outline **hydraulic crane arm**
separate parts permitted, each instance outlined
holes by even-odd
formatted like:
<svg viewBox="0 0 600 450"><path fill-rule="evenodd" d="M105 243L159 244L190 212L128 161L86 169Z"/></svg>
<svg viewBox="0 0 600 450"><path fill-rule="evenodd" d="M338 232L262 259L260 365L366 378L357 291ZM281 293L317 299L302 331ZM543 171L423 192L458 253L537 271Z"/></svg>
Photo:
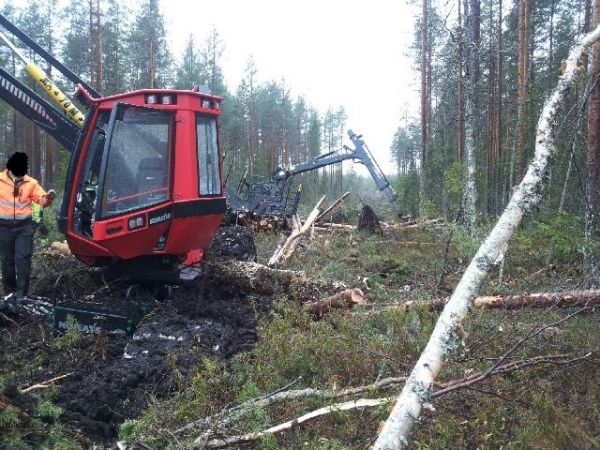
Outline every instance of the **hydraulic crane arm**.
<svg viewBox="0 0 600 450"><path fill-rule="evenodd" d="M100 96L95 90L69 69L61 63L26 34L8 20L7 18L0 14L0 24L18 38L28 47L54 67L64 76L76 85L79 84L94 98L99 98Z"/></svg>
<svg viewBox="0 0 600 450"><path fill-rule="evenodd" d="M286 179L292 176L351 159L361 163L367 168L377 187L386 196L388 200L394 207L399 216L402 212L397 201L397 194L384 174L366 145L363 140L361 135L357 135L350 129L348 135L355 148L344 147L345 153L330 153L316 158L310 161L293 166L286 171L280 170L273 175L275 179L278 175Z"/></svg>
<svg viewBox="0 0 600 450"><path fill-rule="evenodd" d="M62 145L70 151L74 148L79 127L70 119L51 105L49 102L19 81L9 73L0 67L0 98L5 101L14 108L37 125L43 129L53 137Z"/></svg>
<svg viewBox="0 0 600 450"><path fill-rule="evenodd" d="M83 125L85 116L38 65L27 59L24 54L0 31L0 42L4 43L23 63L25 69L34 80L41 86L60 109L20 81L12 74L0 67L0 99L2 99L52 136L70 152L74 149L79 130ZM90 92L93 97L99 96L94 90L30 38L17 27L0 14L0 24L10 31L33 51L42 57L68 79Z"/></svg>
<svg viewBox="0 0 600 450"><path fill-rule="evenodd" d="M361 163L367 168L377 187L385 195L396 211L399 217L403 214L398 203L396 193L370 152L360 135L356 135L352 130L348 130L348 134L355 148L344 146L343 152L333 152L319 156L309 161L286 168L279 168L275 170L267 182L255 183L245 183L245 175L241 184L247 187L245 198L229 189L231 202L230 206L233 211L248 211L260 217L265 216L272 216L289 217L296 212L299 201L300 191L296 192L292 205L288 205L288 199L291 183L288 183L293 176L311 171L347 160L351 160Z"/></svg>

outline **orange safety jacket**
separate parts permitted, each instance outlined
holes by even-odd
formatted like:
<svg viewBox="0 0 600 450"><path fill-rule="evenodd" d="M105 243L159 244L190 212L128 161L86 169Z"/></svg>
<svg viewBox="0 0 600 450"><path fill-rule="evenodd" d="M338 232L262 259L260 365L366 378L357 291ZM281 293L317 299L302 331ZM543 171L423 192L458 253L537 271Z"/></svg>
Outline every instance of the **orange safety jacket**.
<svg viewBox="0 0 600 450"><path fill-rule="evenodd" d="M25 175L17 191L15 189L15 182L9 175L7 170L0 172L0 225L6 225L13 226L22 224L32 222L32 201L37 203L43 208L52 202L46 197L46 193L36 179Z"/></svg>

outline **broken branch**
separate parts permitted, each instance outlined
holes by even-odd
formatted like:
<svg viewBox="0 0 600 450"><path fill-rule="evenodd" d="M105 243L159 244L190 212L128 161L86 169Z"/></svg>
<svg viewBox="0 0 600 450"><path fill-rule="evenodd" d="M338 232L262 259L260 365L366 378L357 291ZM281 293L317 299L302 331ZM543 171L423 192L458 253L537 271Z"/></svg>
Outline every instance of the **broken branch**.
<svg viewBox="0 0 600 450"><path fill-rule="evenodd" d="M48 380L33 385L24 389L20 390L20 393L25 393L38 389L43 389L51 387L55 382L63 379L73 374L73 372L71 372L66 374L52 378Z"/></svg>
<svg viewBox="0 0 600 450"><path fill-rule="evenodd" d="M351 192L347 191L339 198L335 201L327 208L316 218L315 223L318 223L324 220L340 205L350 193Z"/></svg>
<svg viewBox="0 0 600 450"><path fill-rule="evenodd" d="M196 438L190 448L223 448L253 442L271 434L275 434L283 432L322 416L338 411L381 406L393 401L394 397L386 397L371 399L362 399L326 406L262 431L209 440L217 430L239 419L246 413L257 407L265 407L280 402L311 397L328 398L340 398L374 391L380 389L393 387L405 381L405 377L399 378L388 378L370 385L336 391L329 391L308 388L294 391L278 392L271 396L248 401L238 406L187 425L174 433L178 434L194 429L199 425L212 424L211 428ZM430 399L439 398L454 391L471 387L493 376L508 374L523 369L544 364L559 365L565 365L584 360L590 357L592 353L588 352L575 357L570 354L552 355L544 355L512 362L498 366L489 371L480 371L463 378L455 379L445 382L436 382L435 386L441 388L431 394ZM217 418L220 422L214 423Z"/></svg>
<svg viewBox="0 0 600 450"><path fill-rule="evenodd" d="M223 448L257 441L266 436L283 432L294 428L305 423L326 415L341 411L379 406L390 402L392 398L380 398L378 399L360 399L336 404L321 408L289 421L282 423L260 432L256 432L224 438L211 440L207 442L201 441L193 444L191 448Z"/></svg>
<svg viewBox="0 0 600 450"><path fill-rule="evenodd" d="M378 381L369 385L349 388L337 391L310 388L288 391L276 391L270 395L247 401L237 406L222 411L213 415L192 422L182 427L175 431L177 435L190 432L195 429L211 427L211 429L204 433L196 441L209 438L214 433L214 429L221 428L238 419L247 413L257 408L264 408L276 404L297 399L314 398L329 399L346 397L363 393L375 391L395 386L406 381L406 377L390 377Z"/></svg>
<svg viewBox="0 0 600 450"><path fill-rule="evenodd" d="M286 241L281 247L277 249L268 262L268 266L273 266L281 263L287 260L293 253L302 236L310 229L319 214L319 209L326 196L322 196L313 209L300 229L294 229Z"/></svg>

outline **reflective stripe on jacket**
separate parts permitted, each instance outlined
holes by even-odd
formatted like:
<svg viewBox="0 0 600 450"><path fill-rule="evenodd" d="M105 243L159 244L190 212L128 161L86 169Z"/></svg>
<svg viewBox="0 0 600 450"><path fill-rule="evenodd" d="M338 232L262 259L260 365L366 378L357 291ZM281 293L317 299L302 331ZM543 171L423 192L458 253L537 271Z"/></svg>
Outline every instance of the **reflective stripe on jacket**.
<svg viewBox="0 0 600 450"><path fill-rule="evenodd" d="M7 170L0 172L0 225L16 225L32 220L32 202L37 203L44 208L49 203L46 197L46 193L36 179L25 175L18 189L18 195L14 196L15 190L15 183L8 174Z"/></svg>

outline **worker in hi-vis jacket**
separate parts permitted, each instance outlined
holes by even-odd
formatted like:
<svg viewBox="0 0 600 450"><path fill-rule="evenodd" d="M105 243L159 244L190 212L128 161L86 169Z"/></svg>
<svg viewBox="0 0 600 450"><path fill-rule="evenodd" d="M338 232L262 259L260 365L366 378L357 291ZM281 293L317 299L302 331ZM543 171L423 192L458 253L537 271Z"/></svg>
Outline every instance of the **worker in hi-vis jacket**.
<svg viewBox="0 0 600 450"><path fill-rule="evenodd" d="M47 192L39 185L37 180L27 175L28 167L28 156L22 152L16 152L8 160L5 171L0 172L0 251L2 262L2 281L4 289L5 299L14 299L18 301L27 296L30 278L34 236L34 230L32 202L39 204L42 208L50 205L55 197L54 189Z"/></svg>

